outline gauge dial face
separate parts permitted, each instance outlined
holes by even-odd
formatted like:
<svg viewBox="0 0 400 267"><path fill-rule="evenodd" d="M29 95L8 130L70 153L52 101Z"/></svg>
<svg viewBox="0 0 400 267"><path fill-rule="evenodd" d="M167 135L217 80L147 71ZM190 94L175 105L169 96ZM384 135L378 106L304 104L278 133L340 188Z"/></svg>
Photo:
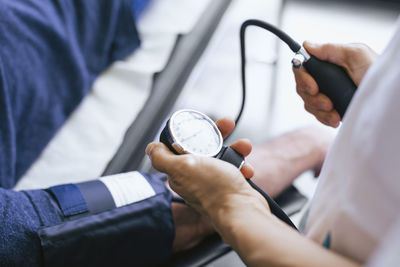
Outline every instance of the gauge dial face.
<svg viewBox="0 0 400 267"><path fill-rule="evenodd" d="M174 113L170 120L169 127L170 132L175 143L179 145L187 153L209 156L215 156L221 149L223 141L220 131L212 120L204 114L193 110L181 110L175 113Z"/></svg>

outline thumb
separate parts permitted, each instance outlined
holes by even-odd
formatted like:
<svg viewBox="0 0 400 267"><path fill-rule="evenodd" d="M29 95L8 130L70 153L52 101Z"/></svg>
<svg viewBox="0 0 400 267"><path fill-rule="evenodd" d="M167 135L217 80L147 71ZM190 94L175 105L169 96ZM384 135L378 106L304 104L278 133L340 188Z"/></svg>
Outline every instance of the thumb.
<svg viewBox="0 0 400 267"><path fill-rule="evenodd" d="M344 46L343 45L335 44L317 44L307 41L303 42L303 47L312 55L316 57L321 60L328 61L337 65L343 66L343 67L347 68L346 59L347 59L346 54L346 50Z"/></svg>
<svg viewBox="0 0 400 267"><path fill-rule="evenodd" d="M159 143L153 142L148 145L146 149L146 153L149 157L152 162L153 167L159 171L165 173L169 173L171 170L175 165L175 161L178 156L176 155L167 148L163 143Z"/></svg>

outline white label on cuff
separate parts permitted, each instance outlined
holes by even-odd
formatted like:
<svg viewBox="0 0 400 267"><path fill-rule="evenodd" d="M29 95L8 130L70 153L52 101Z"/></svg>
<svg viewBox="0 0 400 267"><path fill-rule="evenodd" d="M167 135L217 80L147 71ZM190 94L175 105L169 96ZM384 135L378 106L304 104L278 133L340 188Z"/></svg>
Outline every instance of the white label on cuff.
<svg viewBox="0 0 400 267"><path fill-rule="evenodd" d="M130 172L126 173L103 177L99 178L100 181L104 183L110 192L114 200L116 207L120 207L126 205L146 199L155 195L155 191L145 178L138 172Z"/></svg>

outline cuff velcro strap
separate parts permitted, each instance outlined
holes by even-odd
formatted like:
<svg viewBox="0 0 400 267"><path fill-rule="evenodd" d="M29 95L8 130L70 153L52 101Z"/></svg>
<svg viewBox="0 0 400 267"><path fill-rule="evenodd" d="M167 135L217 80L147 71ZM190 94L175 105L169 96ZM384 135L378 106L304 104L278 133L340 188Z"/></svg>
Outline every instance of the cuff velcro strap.
<svg viewBox="0 0 400 267"><path fill-rule="evenodd" d="M77 184L86 202L88 209L91 214L95 214L101 212L115 208L116 206L112 196L106 185L99 180L90 181Z"/></svg>
<svg viewBox="0 0 400 267"><path fill-rule="evenodd" d="M51 193L58 203L63 215L67 217L83 213L89 211L85 200L80 190L77 185L73 184L66 184L64 185L54 186L49 188L47 191Z"/></svg>
<svg viewBox="0 0 400 267"><path fill-rule="evenodd" d="M130 172L120 174L102 177L97 180L90 181L77 184L68 184L51 187L47 190L51 193L56 200L64 216L69 217L77 215L82 216L82 215L95 214L141 201L156 195L157 188L153 188L154 180L138 172Z"/></svg>

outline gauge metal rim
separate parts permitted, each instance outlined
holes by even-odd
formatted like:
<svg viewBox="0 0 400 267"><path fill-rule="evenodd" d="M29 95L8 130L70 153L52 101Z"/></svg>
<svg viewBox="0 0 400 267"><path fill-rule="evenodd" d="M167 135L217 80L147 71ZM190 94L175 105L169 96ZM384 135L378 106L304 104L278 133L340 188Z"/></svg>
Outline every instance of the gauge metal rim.
<svg viewBox="0 0 400 267"><path fill-rule="evenodd" d="M210 118L205 114L196 110L190 109L182 109L175 112L174 112L169 121L168 126L168 130L172 139L173 143L171 145L177 150L183 150L178 153L193 154L208 157L213 157L217 155L221 150L223 145L223 140L222 135L218 128L212 119ZM171 126L174 121L175 117L179 114L185 112L196 113L202 116L204 119L210 123L218 135L219 140L219 144L217 149L215 153L207 154L201 154L190 152L187 150L184 144L180 142L175 138L175 134ZM177 148L181 148L182 149L177 149Z"/></svg>

